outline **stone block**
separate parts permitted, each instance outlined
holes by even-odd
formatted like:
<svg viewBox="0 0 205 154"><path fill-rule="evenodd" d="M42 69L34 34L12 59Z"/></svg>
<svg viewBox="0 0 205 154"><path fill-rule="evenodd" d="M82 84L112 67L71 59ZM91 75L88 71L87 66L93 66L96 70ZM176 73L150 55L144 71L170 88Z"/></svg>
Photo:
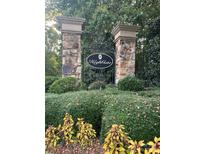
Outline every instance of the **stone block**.
<svg viewBox="0 0 205 154"><path fill-rule="evenodd" d="M62 52L63 76L72 76L78 78L82 77L81 76L81 41L82 25L85 21L85 19L81 18L71 17L59 16L61 17L57 17L57 20L60 31L61 29L62 37L63 50Z"/></svg>
<svg viewBox="0 0 205 154"><path fill-rule="evenodd" d="M131 75L135 74L135 58L136 34L137 28L136 26L124 25L119 24L112 30L112 34L113 34L115 39L116 53L116 72L115 79L116 77L116 82L117 84L119 80L129 75Z"/></svg>

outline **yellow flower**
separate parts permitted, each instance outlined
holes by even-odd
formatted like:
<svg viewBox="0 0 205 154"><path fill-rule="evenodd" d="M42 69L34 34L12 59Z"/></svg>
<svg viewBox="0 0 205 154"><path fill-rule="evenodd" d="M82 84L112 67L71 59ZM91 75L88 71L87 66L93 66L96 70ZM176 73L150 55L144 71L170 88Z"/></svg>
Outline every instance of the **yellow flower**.
<svg viewBox="0 0 205 154"><path fill-rule="evenodd" d="M159 154L160 152L160 136L159 138L155 137L154 140L154 142L150 141L149 143L148 141L148 145L152 146L151 147L149 150L149 152L151 152L153 154Z"/></svg>
<svg viewBox="0 0 205 154"><path fill-rule="evenodd" d="M135 153L140 154L141 154L141 152L142 146L146 145L144 143L144 141L139 141L139 142L131 140L129 141L130 145L128 148L130 150L130 154L137 154Z"/></svg>

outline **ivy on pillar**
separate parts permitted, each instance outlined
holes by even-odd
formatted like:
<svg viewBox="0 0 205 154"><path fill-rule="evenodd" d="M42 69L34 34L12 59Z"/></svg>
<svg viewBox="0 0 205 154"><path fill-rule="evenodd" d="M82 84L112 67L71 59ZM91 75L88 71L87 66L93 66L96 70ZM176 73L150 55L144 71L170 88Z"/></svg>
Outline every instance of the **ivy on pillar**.
<svg viewBox="0 0 205 154"><path fill-rule="evenodd" d="M126 25L118 24L117 26L113 28L112 33L114 35L114 39L116 48L116 64L115 83L117 84L119 80L129 75L134 75L135 73L135 54L136 40L136 36L137 26Z"/></svg>
<svg viewBox="0 0 205 154"><path fill-rule="evenodd" d="M76 78L79 79L81 78L81 42L82 26L85 21L85 19L84 18L68 17L62 16L58 16L57 19L58 25L59 25L62 36L62 76L71 76Z"/></svg>

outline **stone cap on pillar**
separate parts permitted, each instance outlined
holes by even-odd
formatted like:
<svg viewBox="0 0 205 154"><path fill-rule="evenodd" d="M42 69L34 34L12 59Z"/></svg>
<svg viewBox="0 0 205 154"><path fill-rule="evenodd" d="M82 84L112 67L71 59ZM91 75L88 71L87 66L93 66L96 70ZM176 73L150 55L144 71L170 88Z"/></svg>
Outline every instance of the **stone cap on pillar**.
<svg viewBox="0 0 205 154"><path fill-rule="evenodd" d="M112 33L114 35L115 43L118 39L123 38L123 39L128 38L128 39L131 38L131 39L134 38L135 40L136 36L136 31L138 30L137 26L133 25L129 25L119 24L117 26L113 28Z"/></svg>
<svg viewBox="0 0 205 154"><path fill-rule="evenodd" d="M59 16L57 17L56 17L59 28L62 31L60 32L65 32L81 34L82 32L82 26L85 21L85 19L84 18L74 17Z"/></svg>

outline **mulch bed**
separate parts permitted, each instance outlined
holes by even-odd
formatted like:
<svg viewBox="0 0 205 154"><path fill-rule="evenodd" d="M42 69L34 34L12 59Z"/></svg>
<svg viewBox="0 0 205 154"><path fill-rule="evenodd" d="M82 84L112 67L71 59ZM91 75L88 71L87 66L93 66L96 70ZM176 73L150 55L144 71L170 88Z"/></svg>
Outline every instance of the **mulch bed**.
<svg viewBox="0 0 205 154"><path fill-rule="evenodd" d="M53 149L49 149L49 153L50 152L49 154L105 154L104 153L102 146L102 144L101 146L99 140L94 140L92 146L88 147L89 148L84 149L78 144L75 143L69 146L58 146L55 150Z"/></svg>

